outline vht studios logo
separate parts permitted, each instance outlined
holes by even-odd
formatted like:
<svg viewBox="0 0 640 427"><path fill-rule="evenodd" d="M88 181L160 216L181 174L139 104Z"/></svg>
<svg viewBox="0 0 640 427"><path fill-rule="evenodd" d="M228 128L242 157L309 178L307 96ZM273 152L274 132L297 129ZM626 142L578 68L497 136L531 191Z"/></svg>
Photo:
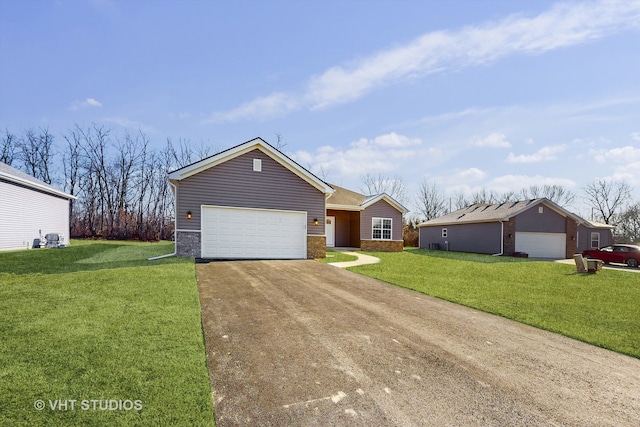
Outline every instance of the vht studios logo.
<svg viewBox="0 0 640 427"><path fill-rule="evenodd" d="M54 411L73 411L77 410L90 411L142 411L143 405L141 400L117 400L113 399L105 400L87 400L67 399L65 400L57 399L45 401L37 399L34 403L34 408L39 411L47 409Z"/></svg>

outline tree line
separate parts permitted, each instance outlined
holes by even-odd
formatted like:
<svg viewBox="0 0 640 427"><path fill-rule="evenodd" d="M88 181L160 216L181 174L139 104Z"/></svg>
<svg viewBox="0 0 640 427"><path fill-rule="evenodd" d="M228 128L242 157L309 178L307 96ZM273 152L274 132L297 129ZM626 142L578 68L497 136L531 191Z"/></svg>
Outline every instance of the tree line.
<svg viewBox="0 0 640 427"><path fill-rule="evenodd" d="M29 129L19 136L5 129L0 140L0 161L25 172L76 197L70 204L70 232L72 237L122 239L159 240L173 238L174 210L173 196L167 184L167 172L194 162L211 154L211 148L204 145L194 146L187 139L167 140L163 148L152 149L150 138L142 131L117 133L101 124L93 124L86 127L76 126L68 130L57 144L54 137L47 128Z"/></svg>
<svg viewBox="0 0 640 427"><path fill-rule="evenodd" d="M56 140L47 128L27 129L20 136L4 129L0 141L0 160L45 182L59 187L77 198L70 203L71 237L155 240L173 238L174 214L173 196L167 184L167 173L213 154L215 148L204 144L194 145L187 139L180 138L175 142L168 138L162 148L152 148L150 137L140 130L118 133L98 122L85 127L76 125ZM583 198L591 208L591 214L584 217L603 223L616 225L615 234L617 241L640 242L640 202L631 200L631 187L625 182L599 179L583 188L579 196L564 187L556 185L533 185L516 192L500 193L482 188L469 194L461 192L449 194L440 188L435 181L423 179L414 198L409 198L402 177L367 174L361 177L363 185L361 192L368 194L387 193L410 209L410 204L416 214L407 221L409 230L416 224L477 203L499 203L544 197L570 210L577 197ZM277 148L281 149L286 146L281 135L276 133Z"/></svg>
<svg viewBox="0 0 640 427"><path fill-rule="evenodd" d="M584 218L597 222L616 226L614 233L615 239L620 242L633 242L640 243L640 201L634 201L631 196L631 188L625 181L612 181L604 179L598 179L584 187L579 195L560 185L531 185L520 190L501 193L485 188L481 188L470 193L460 191L451 193L444 191L434 180L424 179L419 183L418 190L413 199L409 197L403 180L398 174L391 177L380 174L368 174L361 176L361 192L368 194L386 193L407 207L411 204L414 209L412 217L405 219L404 229L405 241L411 245L417 245L417 224L476 204L497 204L531 199L546 198L570 211L578 198L582 198L592 210Z"/></svg>

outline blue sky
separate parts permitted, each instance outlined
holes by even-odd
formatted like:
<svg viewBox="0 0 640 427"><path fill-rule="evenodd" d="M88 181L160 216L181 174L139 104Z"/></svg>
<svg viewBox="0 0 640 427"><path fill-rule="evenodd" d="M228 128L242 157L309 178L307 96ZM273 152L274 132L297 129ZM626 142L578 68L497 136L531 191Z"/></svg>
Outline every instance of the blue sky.
<svg viewBox="0 0 640 427"><path fill-rule="evenodd" d="M529 185L560 184L580 195L582 187L600 178L624 180L634 188L634 200L640 196L640 1L490 1L486 0L378 1L222 1L0 0L0 126L18 134L26 128L47 126L61 144L63 132L77 124L103 123L115 130L142 129L159 148L170 136L223 149L259 136L273 144L278 133L286 144L284 151L331 182L360 191L363 173L402 177L407 187L409 208L421 179L433 180L445 191L516 191Z"/></svg>

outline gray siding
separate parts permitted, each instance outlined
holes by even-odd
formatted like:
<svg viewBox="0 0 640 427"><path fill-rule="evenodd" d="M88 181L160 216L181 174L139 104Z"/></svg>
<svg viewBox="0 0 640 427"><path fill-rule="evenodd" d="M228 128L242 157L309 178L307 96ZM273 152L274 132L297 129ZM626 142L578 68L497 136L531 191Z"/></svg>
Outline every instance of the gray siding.
<svg viewBox="0 0 640 427"><path fill-rule="evenodd" d="M499 253L501 249L501 226L499 222L493 223L463 224L421 227L419 231L420 235L420 248L429 248L429 245L434 243L439 244L441 250L447 249L451 251L493 254ZM447 228L447 237L443 239L442 234L442 228Z"/></svg>
<svg viewBox="0 0 640 427"><path fill-rule="evenodd" d="M201 205L232 206L250 208L307 211L307 235L324 235L325 209L325 201L324 194L261 151L257 149L210 168L180 181L177 186L177 228L183 230L199 230L201 222ZM253 159L262 159L262 172L253 171ZM187 210L192 212L192 219L186 219ZM319 225L313 226L313 219L318 219Z"/></svg>
<svg viewBox="0 0 640 427"><path fill-rule="evenodd" d="M591 232L599 233L600 239L599 247L610 245L614 243L613 235L611 230L607 229L588 228L584 224L578 225L578 233L577 252L581 252L588 249L591 249Z"/></svg>
<svg viewBox="0 0 640 427"><path fill-rule="evenodd" d="M381 200L366 208L361 214L360 229L360 238L363 240L372 240L372 218L376 217L385 218L392 218L392 240L403 240L402 231L402 213L389 204L385 200Z"/></svg>
<svg viewBox="0 0 640 427"><path fill-rule="evenodd" d="M537 205L516 216L516 232L533 232L556 233L566 233L566 222L565 217L557 213L548 207L543 205ZM538 208L543 207L543 213L539 213Z"/></svg>

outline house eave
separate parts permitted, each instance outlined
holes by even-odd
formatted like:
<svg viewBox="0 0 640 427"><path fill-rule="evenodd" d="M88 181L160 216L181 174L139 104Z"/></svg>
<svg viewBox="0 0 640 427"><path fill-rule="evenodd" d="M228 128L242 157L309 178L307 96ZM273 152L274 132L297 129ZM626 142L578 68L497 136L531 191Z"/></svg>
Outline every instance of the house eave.
<svg viewBox="0 0 640 427"><path fill-rule="evenodd" d="M386 194L381 194L367 201L360 206L364 209L382 200L385 201L403 214L409 213L409 210L401 204Z"/></svg>
<svg viewBox="0 0 640 427"><path fill-rule="evenodd" d="M46 185L42 185L28 180L23 179L14 175L9 174L0 172L0 179L42 192L48 194L67 199L77 199L77 197L56 189L50 187Z"/></svg>
<svg viewBox="0 0 640 427"><path fill-rule="evenodd" d="M331 204L327 204L326 207L327 210L332 209L330 210L349 211L362 211L365 209L361 206L349 205Z"/></svg>
<svg viewBox="0 0 640 427"><path fill-rule="evenodd" d="M481 220L469 221L448 221L429 223L431 222L424 222L417 225L418 228L431 227L436 227L457 225L474 224L495 223L499 223L508 221L508 219L502 218L498 218L494 219Z"/></svg>
<svg viewBox="0 0 640 427"><path fill-rule="evenodd" d="M254 139L184 167L173 171L168 174L168 180L175 184L182 180L215 166L257 149L273 159L327 196L335 191L330 186L271 145L260 138L254 138Z"/></svg>

